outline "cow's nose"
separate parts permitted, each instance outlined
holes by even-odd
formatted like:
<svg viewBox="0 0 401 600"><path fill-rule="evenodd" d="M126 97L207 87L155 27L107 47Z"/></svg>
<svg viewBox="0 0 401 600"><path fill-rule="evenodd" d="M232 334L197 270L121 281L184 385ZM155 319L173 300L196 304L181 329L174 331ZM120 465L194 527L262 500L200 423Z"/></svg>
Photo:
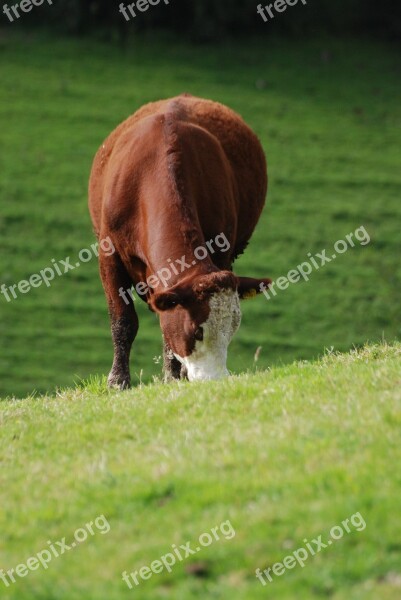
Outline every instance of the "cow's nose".
<svg viewBox="0 0 401 600"><path fill-rule="evenodd" d="M229 371L225 368L220 369L212 371L208 371L201 369L194 369L188 368L188 378L190 382L197 381L205 381L218 380L223 378L229 376Z"/></svg>

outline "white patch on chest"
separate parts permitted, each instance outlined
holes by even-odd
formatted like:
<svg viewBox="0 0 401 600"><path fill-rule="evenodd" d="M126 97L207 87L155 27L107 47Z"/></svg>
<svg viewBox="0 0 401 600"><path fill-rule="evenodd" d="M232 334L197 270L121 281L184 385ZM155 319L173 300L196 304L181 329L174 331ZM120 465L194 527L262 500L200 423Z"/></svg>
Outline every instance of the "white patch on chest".
<svg viewBox="0 0 401 600"><path fill-rule="evenodd" d="M197 341L191 356L181 357L175 354L176 358L186 367L189 381L217 379L229 375L226 364L228 346L233 336L239 327L241 319L241 313L238 293L231 290L224 290L213 295L209 300L210 313L206 322L201 324L204 334L203 341Z"/></svg>

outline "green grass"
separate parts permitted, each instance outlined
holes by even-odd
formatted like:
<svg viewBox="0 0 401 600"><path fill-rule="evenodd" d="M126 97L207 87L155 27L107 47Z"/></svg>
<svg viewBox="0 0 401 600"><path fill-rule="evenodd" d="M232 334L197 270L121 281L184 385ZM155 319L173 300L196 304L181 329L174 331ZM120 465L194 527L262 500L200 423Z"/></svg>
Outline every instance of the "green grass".
<svg viewBox="0 0 401 600"><path fill-rule="evenodd" d="M0 580L1 596L4 600L117 600L136 597L142 600L206 598L305 600L330 597L334 600L397 600L400 594L401 526L399 503L401 489L400 464L401 386L401 344L374 345L346 354L329 353L316 363L300 362L259 373L236 376L221 382L202 384L147 385L122 393L106 391L104 381L95 379L51 396L1 402L0 566L5 569L14 568L64 536L70 543L75 530L103 513L112 527L107 535L99 534L49 564L48 570L36 570L7 589ZM171 574L161 572L131 592L120 579L122 571L132 572L169 552L173 543L179 545L191 541L194 548L199 535L229 519L237 535L231 539L223 539L175 566ZM255 577L255 568L267 568L318 535L325 541L331 528L359 511L367 525L363 531L353 531L305 562L305 568L295 567L264 588Z"/></svg>
<svg viewBox="0 0 401 600"><path fill-rule="evenodd" d="M400 183L400 57L391 47L374 42L338 40L277 40L239 41L213 46L185 46L179 41L137 38L124 56L117 48L97 41L50 38L39 33L25 36L9 28L1 34L0 109L2 124L0 147L0 283L12 285L56 261L70 255L75 262L78 251L94 242L86 204L86 189L92 159L100 143L117 124L147 101L187 92L221 101L239 111L260 136L269 160L270 188L267 206L248 251L237 263L238 274L277 278L325 247L330 250L335 242L364 224L372 239L371 245L356 247L313 275L310 282L294 285L269 303L262 297L244 304L243 326L232 344L229 366L235 373L253 369L255 349L262 347L258 366L263 367L316 357L328 347L343 351L369 341L400 338L399 301L401 274L399 259ZM41 392L72 384L75 379L108 373L113 355L107 313L96 265L94 261L54 281L50 289L42 286L8 304L0 295L0 395L14 394L22 397L36 389ZM149 382L161 369L154 359L161 354L161 338L157 319L141 306L141 327L132 358L133 380Z"/></svg>

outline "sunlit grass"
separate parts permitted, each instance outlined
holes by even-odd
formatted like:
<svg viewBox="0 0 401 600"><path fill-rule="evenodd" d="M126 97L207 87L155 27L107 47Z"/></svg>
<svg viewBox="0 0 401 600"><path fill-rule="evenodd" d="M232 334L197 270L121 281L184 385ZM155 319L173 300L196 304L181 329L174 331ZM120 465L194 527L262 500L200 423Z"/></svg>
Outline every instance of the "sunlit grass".
<svg viewBox="0 0 401 600"><path fill-rule="evenodd" d="M311 600L329 596L338 600L396 600L399 596L401 521L399 507L401 480L397 467L400 461L401 389L401 345L372 345L344 355L331 352L315 363L301 362L263 372L232 377L220 382L163 385L153 384L121 393L105 389L104 380L94 378L55 395L0 402L0 440L1 478L0 495L0 568L12 569L48 546L47 540L71 539L75 529L103 514L112 527L108 535L96 535L75 549L6 588L0 580L1 597L7 600L118 600L135 597L142 600L207 598ZM186 544L228 518L237 533L232 539L216 542L175 566L171 574L164 571L130 591L120 578L123 571L133 572L170 551L172 544ZM320 553L263 587L255 577L255 568L267 568L304 544L302 540L328 536L330 528L359 511L366 522L366 530L349 534Z"/></svg>

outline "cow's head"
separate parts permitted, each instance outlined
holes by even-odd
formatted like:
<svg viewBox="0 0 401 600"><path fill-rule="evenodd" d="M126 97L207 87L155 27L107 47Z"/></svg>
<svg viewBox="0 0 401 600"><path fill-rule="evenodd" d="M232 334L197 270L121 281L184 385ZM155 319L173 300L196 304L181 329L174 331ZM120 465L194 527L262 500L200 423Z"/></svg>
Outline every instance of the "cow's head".
<svg viewBox="0 0 401 600"><path fill-rule="evenodd" d="M228 375L226 364L228 346L241 322L240 299L251 297L262 291L261 284L267 287L271 283L271 279L254 279L237 277L229 271L220 271L211 274L201 275L186 279L168 290L155 294L150 301L151 306L159 315L164 338L177 359L185 366L189 381L215 379Z"/></svg>

